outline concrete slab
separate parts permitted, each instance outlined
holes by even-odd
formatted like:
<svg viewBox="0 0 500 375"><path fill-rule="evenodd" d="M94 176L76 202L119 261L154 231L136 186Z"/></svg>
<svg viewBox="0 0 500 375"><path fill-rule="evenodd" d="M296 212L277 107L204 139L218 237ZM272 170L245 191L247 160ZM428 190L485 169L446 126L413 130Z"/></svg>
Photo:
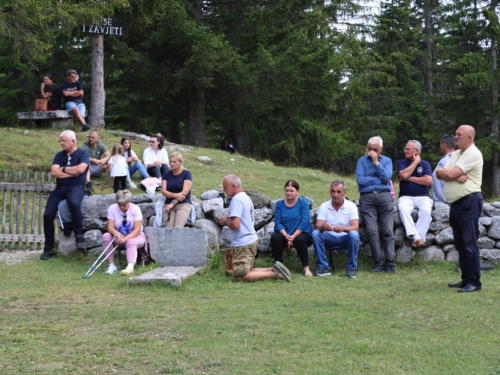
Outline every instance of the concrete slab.
<svg viewBox="0 0 500 375"><path fill-rule="evenodd" d="M161 266L157 268L138 276L127 279L127 284L131 285L155 283L159 283L170 284L177 287L181 286L182 279L185 279L199 271L203 267L167 267Z"/></svg>

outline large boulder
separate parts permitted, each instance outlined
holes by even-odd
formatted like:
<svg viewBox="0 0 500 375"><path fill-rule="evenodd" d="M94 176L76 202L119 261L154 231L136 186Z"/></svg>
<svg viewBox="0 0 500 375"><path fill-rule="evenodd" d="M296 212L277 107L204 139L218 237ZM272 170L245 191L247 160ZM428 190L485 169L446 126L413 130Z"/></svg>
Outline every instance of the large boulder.
<svg viewBox="0 0 500 375"><path fill-rule="evenodd" d="M158 228L146 227L145 233L149 246L149 250L152 258L161 266L189 266L198 267L206 265L207 261L207 250L208 246L207 239L207 235L206 230L189 228Z"/></svg>
<svg viewBox="0 0 500 375"><path fill-rule="evenodd" d="M429 230L433 232L438 232L448 227L450 227L450 223L446 221L447 222L438 222L434 221L430 223Z"/></svg>
<svg viewBox="0 0 500 375"><path fill-rule="evenodd" d="M203 200L208 200L218 198L220 197L220 192L216 190L213 189L202 193L201 195L200 193L200 199Z"/></svg>
<svg viewBox="0 0 500 375"><path fill-rule="evenodd" d="M433 220L438 222L449 221L449 217L450 209L448 205L445 205L444 207L437 209L433 210L431 215Z"/></svg>
<svg viewBox="0 0 500 375"><path fill-rule="evenodd" d="M500 239L500 216L493 216L492 219L491 224L488 230L488 237L495 239Z"/></svg>
<svg viewBox="0 0 500 375"><path fill-rule="evenodd" d="M446 262L453 263L457 263L459 260L459 254L457 250L452 250L448 252L447 252L445 256L445 258Z"/></svg>
<svg viewBox="0 0 500 375"><path fill-rule="evenodd" d="M226 226L224 226L221 231L219 238L219 246L223 248L231 248L231 242L229 236L229 228Z"/></svg>
<svg viewBox="0 0 500 375"><path fill-rule="evenodd" d="M260 207L262 208L255 209L254 212L254 222L255 220L254 226L256 230L260 229L261 228L271 220L273 216L273 212L270 208L266 207Z"/></svg>
<svg viewBox="0 0 500 375"><path fill-rule="evenodd" d="M480 251L480 255L481 259L495 263L499 264L500 262L500 250L494 249L481 249Z"/></svg>
<svg viewBox="0 0 500 375"><path fill-rule="evenodd" d="M259 191L251 190L245 190L245 193L249 196L253 203L255 209L257 209L263 207L269 207L271 200L268 196L258 192Z"/></svg>
<svg viewBox="0 0 500 375"><path fill-rule="evenodd" d="M263 252L271 251L270 250L270 240L271 236L274 232L274 228L275 224L274 222L270 222L270 223L266 225L259 230L257 231L257 235L259 238L259 242L258 251Z"/></svg>
<svg viewBox="0 0 500 375"><path fill-rule="evenodd" d="M116 198L115 194L109 194L105 195L94 195L88 198L83 200L81 208L83 217L97 217L106 218L109 206L116 203Z"/></svg>
<svg viewBox="0 0 500 375"><path fill-rule="evenodd" d="M490 226L492 222L492 218L487 216L481 216L479 219L479 223L486 227L488 227Z"/></svg>
<svg viewBox="0 0 500 375"><path fill-rule="evenodd" d="M192 204L195 210L196 214L196 220L203 219L205 218L201 204L198 202L192 201Z"/></svg>
<svg viewBox="0 0 500 375"><path fill-rule="evenodd" d="M91 216L83 216L82 224L85 231L86 230L98 229L102 231L107 231L107 219L103 219L99 217Z"/></svg>
<svg viewBox="0 0 500 375"><path fill-rule="evenodd" d="M212 221L205 219L200 219L195 221L194 228L199 229L205 230L207 234L207 240L209 248L209 254L214 254L219 251L219 236L221 231L221 227Z"/></svg>
<svg viewBox="0 0 500 375"><path fill-rule="evenodd" d="M396 250L396 261L402 263L406 263L411 262L414 255L414 252L409 243L407 243L409 242L405 243L400 247Z"/></svg>
<svg viewBox="0 0 500 375"><path fill-rule="evenodd" d="M102 245L102 237L103 233L99 230L93 229L95 230L90 230L84 233L84 237L85 247L88 248L94 248Z"/></svg>
<svg viewBox="0 0 500 375"><path fill-rule="evenodd" d="M211 199L202 201L202 209L205 215L206 216L210 216L215 210L224 208L224 203L222 198L218 197L218 198Z"/></svg>
<svg viewBox="0 0 500 375"><path fill-rule="evenodd" d="M489 204L484 204L483 207L483 213L489 217L500 216L500 208L494 206Z"/></svg>
<svg viewBox="0 0 500 375"><path fill-rule="evenodd" d="M394 231L394 244L396 248L400 247L403 243L406 238L406 235L404 227L397 227Z"/></svg>
<svg viewBox="0 0 500 375"><path fill-rule="evenodd" d="M229 210L228 208L223 208L225 209L218 209L214 210L212 214L212 218L214 219L215 223L220 223L220 219L223 217L228 216Z"/></svg>
<svg viewBox="0 0 500 375"><path fill-rule="evenodd" d="M422 258L425 261L444 261L444 253L439 247L435 246L431 246L429 247L424 249L416 253L416 257Z"/></svg>
<svg viewBox="0 0 500 375"><path fill-rule="evenodd" d="M155 204L153 203L142 203L137 205L141 210L143 218L148 219L156 214L155 211Z"/></svg>
<svg viewBox="0 0 500 375"><path fill-rule="evenodd" d="M478 240L478 245L479 249L493 249L495 246L495 241L487 237L480 237Z"/></svg>
<svg viewBox="0 0 500 375"><path fill-rule="evenodd" d="M450 227L449 227L444 229L437 234L435 238L435 241L437 245L441 246L455 242L454 241L452 228Z"/></svg>

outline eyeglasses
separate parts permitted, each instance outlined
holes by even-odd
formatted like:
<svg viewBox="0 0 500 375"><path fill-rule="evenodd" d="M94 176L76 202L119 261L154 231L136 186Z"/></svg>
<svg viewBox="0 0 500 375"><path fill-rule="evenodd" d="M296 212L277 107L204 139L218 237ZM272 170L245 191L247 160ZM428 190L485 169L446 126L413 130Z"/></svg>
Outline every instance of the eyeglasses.
<svg viewBox="0 0 500 375"><path fill-rule="evenodd" d="M70 166L71 164L71 156L66 156L63 160L63 165Z"/></svg>
<svg viewBox="0 0 500 375"><path fill-rule="evenodd" d="M367 147L367 151L373 151L378 152L379 150L379 148L375 148Z"/></svg>

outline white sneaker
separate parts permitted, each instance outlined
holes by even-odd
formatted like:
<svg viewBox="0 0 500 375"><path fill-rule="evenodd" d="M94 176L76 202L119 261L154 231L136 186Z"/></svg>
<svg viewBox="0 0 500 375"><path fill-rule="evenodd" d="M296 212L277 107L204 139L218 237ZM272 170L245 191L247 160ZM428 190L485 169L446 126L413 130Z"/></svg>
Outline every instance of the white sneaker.
<svg viewBox="0 0 500 375"><path fill-rule="evenodd" d="M127 187L131 189L136 189L137 187L133 181L129 181L127 184Z"/></svg>
<svg viewBox="0 0 500 375"><path fill-rule="evenodd" d="M109 264L108 268L105 272L105 274L110 275L117 273L118 270L116 266L114 265L116 264Z"/></svg>

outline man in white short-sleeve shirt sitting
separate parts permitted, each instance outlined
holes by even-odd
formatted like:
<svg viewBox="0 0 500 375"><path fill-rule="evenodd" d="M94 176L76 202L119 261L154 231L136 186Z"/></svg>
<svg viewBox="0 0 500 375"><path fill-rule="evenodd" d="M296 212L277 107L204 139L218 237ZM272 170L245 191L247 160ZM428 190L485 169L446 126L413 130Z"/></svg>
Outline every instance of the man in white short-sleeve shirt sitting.
<svg viewBox="0 0 500 375"><path fill-rule="evenodd" d="M317 217L315 229L312 234L313 244L316 251L318 269L315 274L318 276L330 276L331 272L329 266L326 255L326 250L336 246L343 246L347 248L348 252L348 260L346 277L353 278L356 276L357 264L357 256L359 249L359 220L358 211L356 205L345 198L346 189L344 180L334 180L330 186L330 193L331 199L320 206Z"/></svg>

